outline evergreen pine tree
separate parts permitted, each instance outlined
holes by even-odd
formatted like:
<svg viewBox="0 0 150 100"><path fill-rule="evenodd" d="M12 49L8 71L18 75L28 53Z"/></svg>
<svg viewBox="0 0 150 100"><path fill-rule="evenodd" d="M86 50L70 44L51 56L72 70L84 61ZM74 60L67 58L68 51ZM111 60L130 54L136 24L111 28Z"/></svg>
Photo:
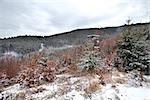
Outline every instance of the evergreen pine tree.
<svg viewBox="0 0 150 100"><path fill-rule="evenodd" d="M117 53L116 51L117 57L119 59L115 60L115 65L118 66L122 67L126 70L131 70L135 69L146 70L148 71L149 70L150 62L150 38L149 40L150 35L148 29L145 27L140 27L142 26L135 28L136 27L127 26L127 29L123 32L121 37L119 41L117 43Z"/></svg>

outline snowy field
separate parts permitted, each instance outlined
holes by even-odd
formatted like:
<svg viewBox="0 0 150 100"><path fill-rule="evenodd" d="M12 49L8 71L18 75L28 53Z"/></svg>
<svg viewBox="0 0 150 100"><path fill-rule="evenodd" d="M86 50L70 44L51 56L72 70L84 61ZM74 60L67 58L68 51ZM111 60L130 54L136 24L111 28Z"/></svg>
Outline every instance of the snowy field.
<svg viewBox="0 0 150 100"><path fill-rule="evenodd" d="M99 76L98 75L86 76L77 77L67 74L58 75L56 76L56 80L52 83L48 83L37 87L31 88L24 88L22 87L18 84L2 89L0 95L0 100L31 100L29 99L36 100L150 100L150 77L144 77L144 81L140 81L135 78L134 80L132 74L125 74L118 72L114 71L116 72L113 72L110 80L107 80L106 84L100 84Z"/></svg>

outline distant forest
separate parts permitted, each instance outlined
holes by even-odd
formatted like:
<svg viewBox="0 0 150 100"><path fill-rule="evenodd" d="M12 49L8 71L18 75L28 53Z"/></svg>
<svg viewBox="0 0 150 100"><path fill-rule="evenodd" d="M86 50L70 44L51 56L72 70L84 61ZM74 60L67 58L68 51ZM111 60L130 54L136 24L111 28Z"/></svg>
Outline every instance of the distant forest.
<svg viewBox="0 0 150 100"><path fill-rule="evenodd" d="M18 53L19 54L24 54L36 51L40 49L41 44L44 44L45 47L50 47L48 46L57 47L62 47L66 45L79 45L83 43L87 40L87 37L88 35L97 34L101 35L101 40L114 36L124 31L125 28L129 26L127 25L122 25L124 26L113 27L99 28L95 28L79 29L68 32L58 34L50 36L21 36L8 38L0 39L0 56L4 53L9 51L13 51ZM132 27L139 27L146 26L150 26L150 23L139 23L137 24L131 24Z"/></svg>

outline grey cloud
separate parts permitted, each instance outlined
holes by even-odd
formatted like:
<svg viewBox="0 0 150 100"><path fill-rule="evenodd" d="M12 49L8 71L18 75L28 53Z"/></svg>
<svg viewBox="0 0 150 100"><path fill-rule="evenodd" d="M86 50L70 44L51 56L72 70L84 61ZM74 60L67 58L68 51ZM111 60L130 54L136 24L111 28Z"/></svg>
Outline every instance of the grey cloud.
<svg viewBox="0 0 150 100"><path fill-rule="evenodd" d="M33 0L32 2L27 0L1 0L0 3L0 37L6 37L18 35L24 35L28 34L33 35L49 35L60 32L75 28L88 26L92 25L99 27L100 23L102 22L109 23L108 20L112 19L118 19L118 22L116 22L116 26L120 20L125 20L123 19L116 18L117 16L126 17L132 16L136 18L136 17L141 16L147 17L150 11L149 8L150 3L149 0L120 0L118 4L114 5L112 9L108 9L108 11L102 11L105 13L101 14L102 9L97 9L97 11L95 11L97 15L90 16L91 12L88 13L90 14L84 15L84 13L80 13L80 10L75 6L68 0L62 0L61 2L58 0L49 2L48 0L43 0L47 2L42 2L42 0ZM139 7L140 9L136 11L136 9L130 13L124 14L128 7L134 8L135 5ZM87 10L90 9L89 7ZM101 4L98 5L101 6ZM84 3L83 6L84 8Z"/></svg>
<svg viewBox="0 0 150 100"><path fill-rule="evenodd" d="M19 3L5 1L1 1L0 3L0 37L4 36L2 35L1 34L7 33L11 32L10 33L16 34L14 33L17 32L19 30L21 22L22 23L24 23L24 19L22 15L28 13L30 13L30 9L27 9L31 7L28 3L21 3L17 2Z"/></svg>

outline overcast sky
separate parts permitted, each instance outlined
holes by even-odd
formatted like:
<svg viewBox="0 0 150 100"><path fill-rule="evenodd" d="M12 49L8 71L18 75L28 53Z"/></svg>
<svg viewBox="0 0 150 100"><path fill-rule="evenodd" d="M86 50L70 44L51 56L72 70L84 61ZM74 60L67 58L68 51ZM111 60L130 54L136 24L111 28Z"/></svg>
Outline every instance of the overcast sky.
<svg viewBox="0 0 150 100"><path fill-rule="evenodd" d="M97 28L108 26L116 26L125 24L125 22L129 17L131 18L133 23L146 22L150 22L150 0L0 0L0 38L7 37L22 35L50 35L67 31L73 30L79 28L99 27Z"/></svg>

